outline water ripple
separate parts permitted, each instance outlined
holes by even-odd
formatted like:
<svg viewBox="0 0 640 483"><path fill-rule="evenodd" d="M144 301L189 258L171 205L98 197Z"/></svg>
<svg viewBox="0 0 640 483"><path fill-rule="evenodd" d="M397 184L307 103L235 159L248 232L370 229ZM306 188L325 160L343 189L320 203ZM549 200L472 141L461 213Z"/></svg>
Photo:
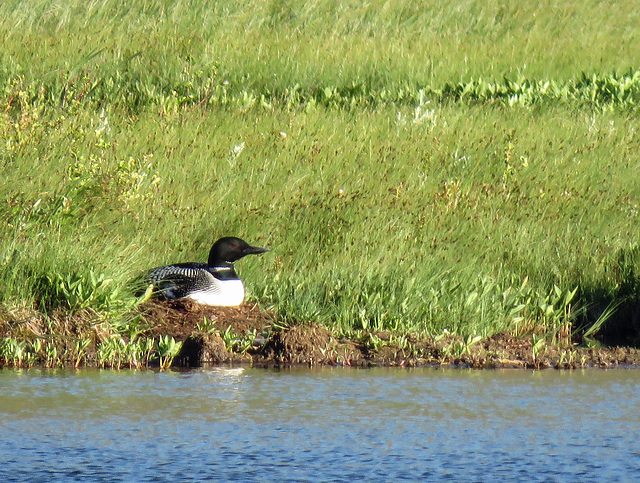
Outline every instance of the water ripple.
<svg viewBox="0 0 640 483"><path fill-rule="evenodd" d="M522 371L406 370L355 370L339 369L279 371L219 368L214 370L160 373L151 371L0 371L0 480L5 481L288 481L464 481L509 480L513 481L630 480L640 479L637 445L640 435L639 371L529 372Z"/></svg>

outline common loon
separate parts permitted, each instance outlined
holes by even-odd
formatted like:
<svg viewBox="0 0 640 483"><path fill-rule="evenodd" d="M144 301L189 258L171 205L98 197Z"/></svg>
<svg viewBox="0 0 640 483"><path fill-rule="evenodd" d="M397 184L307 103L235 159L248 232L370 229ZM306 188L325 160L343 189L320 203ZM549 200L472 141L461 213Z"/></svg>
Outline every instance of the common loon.
<svg viewBox="0 0 640 483"><path fill-rule="evenodd" d="M148 271L148 281L154 285L155 291L168 299L175 299L188 298L202 304L218 306L238 306L244 301L245 289L242 281L235 272L233 263L246 255L265 253L269 249L251 246L242 239L235 237L223 237L214 243L209 254L208 263L182 263L158 267Z"/></svg>

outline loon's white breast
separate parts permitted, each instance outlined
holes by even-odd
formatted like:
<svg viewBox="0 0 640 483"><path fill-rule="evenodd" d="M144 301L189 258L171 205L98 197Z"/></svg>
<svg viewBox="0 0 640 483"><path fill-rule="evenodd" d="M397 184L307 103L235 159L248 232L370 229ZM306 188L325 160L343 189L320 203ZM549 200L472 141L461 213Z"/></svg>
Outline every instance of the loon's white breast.
<svg viewBox="0 0 640 483"><path fill-rule="evenodd" d="M219 280L212 276L213 282L207 289L201 290L195 290L189 293L186 297L202 304L217 306L235 306L239 305L243 302L245 294L245 290L243 282L239 279L231 280Z"/></svg>

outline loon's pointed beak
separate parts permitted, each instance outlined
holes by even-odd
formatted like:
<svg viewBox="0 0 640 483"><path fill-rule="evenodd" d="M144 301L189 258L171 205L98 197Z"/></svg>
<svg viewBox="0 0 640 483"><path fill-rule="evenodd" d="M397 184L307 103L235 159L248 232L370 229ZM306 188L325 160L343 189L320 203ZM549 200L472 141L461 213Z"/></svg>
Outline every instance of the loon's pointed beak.
<svg viewBox="0 0 640 483"><path fill-rule="evenodd" d="M250 246L243 250L243 254L245 255L252 254L259 254L264 253L269 251L269 249L265 248Z"/></svg>

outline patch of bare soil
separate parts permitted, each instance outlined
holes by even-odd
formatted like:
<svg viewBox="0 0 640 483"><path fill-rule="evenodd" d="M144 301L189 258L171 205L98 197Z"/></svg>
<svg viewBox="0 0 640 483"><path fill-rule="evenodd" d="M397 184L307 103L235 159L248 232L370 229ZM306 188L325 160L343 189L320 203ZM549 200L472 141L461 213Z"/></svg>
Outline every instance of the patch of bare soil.
<svg viewBox="0 0 640 483"><path fill-rule="evenodd" d="M253 329L258 331L271 330L272 326L277 320L277 314L265 311L254 304L244 304L238 307L217 307L202 305L187 299L167 301L150 301L142 305L140 309L142 315L149 325L147 334L152 337L156 337L160 335L171 335L177 340L184 340L193 333L206 325L205 319L218 330L225 331L230 327L234 333L243 335Z"/></svg>
<svg viewBox="0 0 640 483"><path fill-rule="evenodd" d="M285 328L272 334L262 353L263 363L271 361L282 364L306 364L310 365L321 364L337 364L348 365L365 363L364 356L355 342L347 339L335 337L328 329L316 324L310 323Z"/></svg>

